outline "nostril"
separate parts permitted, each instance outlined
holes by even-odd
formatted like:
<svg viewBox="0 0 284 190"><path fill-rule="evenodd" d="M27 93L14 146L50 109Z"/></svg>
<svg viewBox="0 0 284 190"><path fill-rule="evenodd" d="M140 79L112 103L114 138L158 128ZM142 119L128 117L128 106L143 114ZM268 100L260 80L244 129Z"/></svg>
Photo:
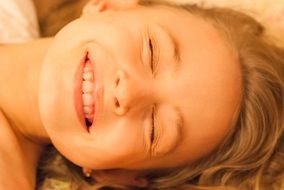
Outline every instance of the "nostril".
<svg viewBox="0 0 284 190"><path fill-rule="evenodd" d="M114 111L115 113L120 116L124 115L126 112L127 114L128 108L120 104L120 103L117 98L114 98L114 108L115 106Z"/></svg>
<svg viewBox="0 0 284 190"><path fill-rule="evenodd" d="M118 86L120 82L120 78L117 78L115 82L116 88Z"/></svg>
<svg viewBox="0 0 284 190"><path fill-rule="evenodd" d="M115 107L118 108L120 107L120 104L118 100L116 99L118 98L114 98L115 103Z"/></svg>
<svg viewBox="0 0 284 190"><path fill-rule="evenodd" d="M121 116L125 114L127 111L127 109L120 104L117 98L114 98L114 103L115 109L114 110L116 114Z"/></svg>

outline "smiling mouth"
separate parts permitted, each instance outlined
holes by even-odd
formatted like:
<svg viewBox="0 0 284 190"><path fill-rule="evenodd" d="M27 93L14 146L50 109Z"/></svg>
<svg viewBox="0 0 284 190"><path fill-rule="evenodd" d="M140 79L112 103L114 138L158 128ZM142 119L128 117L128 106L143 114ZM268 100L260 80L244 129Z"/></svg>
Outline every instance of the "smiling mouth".
<svg viewBox="0 0 284 190"><path fill-rule="evenodd" d="M85 123L87 127L91 127L93 123L94 118L95 106L95 102L93 94L95 86L94 85L94 72L92 64L87 55L85 62L85 64L83 70L82 79L83 77L82 86L82 107L85 120Z"/></svg>

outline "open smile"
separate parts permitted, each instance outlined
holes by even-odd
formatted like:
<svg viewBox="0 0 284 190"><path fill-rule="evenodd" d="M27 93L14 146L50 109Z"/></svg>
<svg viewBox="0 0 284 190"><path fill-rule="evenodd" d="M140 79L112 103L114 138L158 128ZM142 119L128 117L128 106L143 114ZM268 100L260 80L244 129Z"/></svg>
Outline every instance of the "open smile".
<svg viewBox="0 0 284 190"><path fill-rule="evenodd" d="M87 52L80 64L76 74L75 91L75 106L78 117L82 125L89 131L90 127L91 127L95 124L94 120L98 106L98 90L99 92L98 81L96 80L95 73L95 66L93 61L91 61L89 57Z"/></svg>
<svg viewBox="0 0 284 190"><path fill-rule="evenodd" d="M83 103L82 107L84 115L85 122L87 126L88 127L90 127L92 125L94 117L95 103L94 97L93 95L95 86L94 79L94 73L93 68L94 68L90 60L87 56L83 70L82 79L83 79L82 84L82 103Z"/></svg>

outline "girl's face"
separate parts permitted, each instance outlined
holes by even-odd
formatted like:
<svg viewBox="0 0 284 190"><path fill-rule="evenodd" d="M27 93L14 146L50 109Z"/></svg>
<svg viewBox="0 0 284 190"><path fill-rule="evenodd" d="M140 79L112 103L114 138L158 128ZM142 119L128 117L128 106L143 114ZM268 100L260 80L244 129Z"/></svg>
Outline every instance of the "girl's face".
<svg viewBox="0 0 284 190"><path fill-rule="evenodd" d="M236 119L241 99L241 72L236 58L226 42L210 24L199 18L185 11L163 6L146 7L138 6L132 9L112 11L110 10L98 13L95 9L67 26L56 36L43 64L40 85L40 109L43 123L53 143L65 156L78 165L95 169L109 169L114 168L135 169L166 168L192 162L210 153L224 138ZM86 127L84 120L86 116L83 110L92 112L92 106L83 108L82 104L94 106L94 119L92 127ZM91 70L88 75L84 74L84 78L92 78L92 74L95 81L83 82L83 71ZM91 68L82 69L88 57ZM93 93L82 93L82 88L86 91Z"/></svg>

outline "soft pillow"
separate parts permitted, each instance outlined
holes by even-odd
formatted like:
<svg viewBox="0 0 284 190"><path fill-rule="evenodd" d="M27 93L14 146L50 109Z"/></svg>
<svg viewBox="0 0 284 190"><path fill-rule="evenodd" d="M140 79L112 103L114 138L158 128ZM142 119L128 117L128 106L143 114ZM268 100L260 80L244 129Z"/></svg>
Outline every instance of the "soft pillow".
<svg viewBox="0 0 284 190"><path fill-rule="evenodd" d="M0 0L0 43L10 43L23 42L34 39L39 37L39 32L37 20L36 13L35 9L31 0Z"/></svg>

